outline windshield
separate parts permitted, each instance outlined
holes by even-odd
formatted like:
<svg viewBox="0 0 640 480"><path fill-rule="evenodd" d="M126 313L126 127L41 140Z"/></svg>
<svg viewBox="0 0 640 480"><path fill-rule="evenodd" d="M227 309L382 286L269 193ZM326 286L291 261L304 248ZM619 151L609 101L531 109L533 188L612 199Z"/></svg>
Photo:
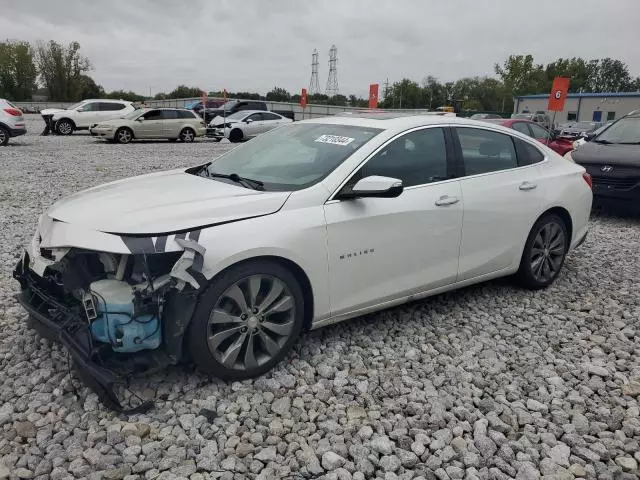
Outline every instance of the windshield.
<svg viewBox="0 0 640 480"><path fill-rule="evenodd" d="M640 117L627 117L621 119L607 128L593 139L595 140L593 141L607 143L630 144L636 144L640 143Z"/></svg>
<svg viewBox="0 0 640 480"><path fill-rule="evenodd" d="M121 117L120 118L132 120L136 119L139 116L147 112L149 110L146 110L138 109L125 115Z"/></svg>
<svg viewBox="0 0 640 480"><path fill-rule="evenodd" d="M303 123L283 126L275 129L233 149L217 159L202 173L205 177L208 173L225 174L234 174L264 183L264 191L290 191L302 189L312 185L324 178L347 158L381 131L380 129L328 124Z"/></svg>
<svg viewBox="0 0 640 480"><path fill-rule="evenodd" d="M240 111L226 116L227 121L228 120L241 120L245 117L249 115L248 114L246 111Z"/></svg>
<svg viewBox="0 0 640 480"><path fill-rule="evenodd" d="M74 110L83 105L87 102L86 101L82 101L67 107L67 110Z"/></svg>
<svg viewBox="0 0 640 480"><path fill-rule="evenodd" d="M221 106L219 107L227 111L231 110L238 102L235 100L231 101L229 101L225 103Z"/></svg>

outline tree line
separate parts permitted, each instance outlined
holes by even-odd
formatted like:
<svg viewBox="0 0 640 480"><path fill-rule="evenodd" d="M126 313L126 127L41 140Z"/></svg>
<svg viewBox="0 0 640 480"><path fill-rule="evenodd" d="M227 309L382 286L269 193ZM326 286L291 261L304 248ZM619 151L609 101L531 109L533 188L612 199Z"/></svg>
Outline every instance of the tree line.
<svg viewBox="0 0 640 480"><path fill-rule="evenodd" d="M599 92L640 91L640 77L633 78L627 65L620 60L609 58L587 60L579 57L558 59L545 65L535 63L533 55L510 55L503 63L494 65L495 77L470 77L444 83L429 74L420 82L406 78L381 86L381 108L435 108L446 105L455 105L464 110L507 112L512 110L514 96L549 92L555 76L571 77L570 92ZM107 92L89 76L92 66L90 60L80 52L80 44L74 41L65 46L53 40L46 42L40 41L33 45L25 41L7 40L0 43L0 97L16 101L30 100L35 92L43 91L50 101L76 101L88 98L114 98L133 101L141 101L149 98L135 92L119 90ZM299 103L300 93L292 94L283 88L276 86L265 95L254 92L237 92L209 91L207 96L289 102ZM369 100L356 96L314 94L309 96L308 103L315 104L366 107ZM171 99L199 97L203 94L199 87L180 85L170 92L156 94L154 99Z"/></svg>

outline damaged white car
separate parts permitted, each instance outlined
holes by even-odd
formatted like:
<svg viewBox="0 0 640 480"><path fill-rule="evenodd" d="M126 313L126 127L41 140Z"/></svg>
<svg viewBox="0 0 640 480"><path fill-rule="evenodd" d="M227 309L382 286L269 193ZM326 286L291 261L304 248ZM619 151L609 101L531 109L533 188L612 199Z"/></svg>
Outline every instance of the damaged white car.
<svg viewBox="0 0 640 480"><path fill-rule="evenodd" d="M185 169L144 175L95 187L57 202L42 215L35 234L13 274L23 288L19 296L35 329L67 346L83 378L110 407L123 408L114 386L134 375L190 359L204 372L227 379L246 379L266 372L284 357L304 331L433 294L516 272L524 285L539 289L552 283L561 270L567 252L585 239L591 203L590 179L585 170L515 130L452 117L384 114L339 116L294 123L273 130L207 164Z"/></svg>

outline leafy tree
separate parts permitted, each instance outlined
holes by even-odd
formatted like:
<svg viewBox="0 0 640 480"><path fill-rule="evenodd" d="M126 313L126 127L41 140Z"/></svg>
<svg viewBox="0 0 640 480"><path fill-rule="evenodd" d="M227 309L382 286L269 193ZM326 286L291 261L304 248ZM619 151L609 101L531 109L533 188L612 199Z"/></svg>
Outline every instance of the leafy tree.
<svg viewBox="0 0 640 480"><path fill-rule="evenodd" d="M384 108L424 108L428 102L424 94L424 90L414 81L405 78L398 82L396 82L390 87L384 100L381 106Z"/></svg>
<svg viewBox="0 0 640 480"><path fill-rule="evenodd" d="M5 97L15 101L24 100L30 100L33 91L36 89L36 82L37 74L34 62L33 50L28 42L16 41L0 42L0 97Z"/></svg>
<svg viewBox="0 0 640 480"><path fill-rule="evenodd" d="M274 87L271 91L266 94L266 100L271 101L286 102L290 102L291 96L289 92L283 88L279 87Z"/></svg>
<svg viewBox="0 0 640 480"><path fill-rule="evenodd" d="M504 84L504 92L501 110L505 112L505 108L511 110L513 106L513 97L515 96L536 93L540 93L540 88L544 84L545 74L543 66L534 64L533 56L529 54L525 55L510 55L503 65L495 64L494 67L496 73L500 78Z"/></svg>
<svg viewBox="0 0 640 480"><path fill-rule="evenodd" d="M590 80L591 87L594 92L611 92L624 91L633 87L633 80L629 72L628 67L625 63L619 60L609 58L605 58L597 61L597 66Z"/></svg>
<svg viewBox="0 0 640 480"><path fill-rule="evenodd" d="M73 41L66 47L52 40L48 42L38 42L36 49L36 61L38 73L41 81L48 90L50 99L60 101L75 101L80 98L83 86L82 76L92 68L89 59L79 53L80 43Z"/></svg>
<svg viewBox="0 0 640 480"><path fill-rule="evenodd" d="M116 90L117 91L112 91L103 96L104 98L117 99L125 100L133 102L139 102L145 100L146 98L145 96L138 94L132 91Z"/></svg>
<svg viewBox="0 0 640 480"><path fill-rule="evenodd" d="M200 97L202 94L202 89L195 87L189 87L185 85L180 85L177 87L166 96L167 99L178 99L185 98Z"/></svg>
<svg viewBox="0 0 640 480"><path fill-rule="evenodd" d="M168 99L168 95L166 93L162 92L161 93L157 93L154 97L154 99L159 100L164 100Z"/></svg>
<svg viewBox="0 0 640 480"><path fill-rule="evenodd" d="M95 81L90 77L86 75L81 75L80 80L81 88L80 99L99 98L105 98L105 93L103 87L95 83Z"/></svg>
<svg viewBox="0 0 640 480"><path fill-rule="evenodd" d="M339 94L333 96L328 99L327 103L328 105L341 106L347 106L348 101L346 96L344 95Z"/></svg>

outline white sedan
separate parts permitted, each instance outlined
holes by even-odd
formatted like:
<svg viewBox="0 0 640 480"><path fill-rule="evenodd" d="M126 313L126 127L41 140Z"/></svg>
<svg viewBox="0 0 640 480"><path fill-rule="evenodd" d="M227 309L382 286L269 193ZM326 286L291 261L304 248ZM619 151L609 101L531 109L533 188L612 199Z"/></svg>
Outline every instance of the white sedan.
<svg viewBox="0 0 640 480"><path fill-rule="evenodd" d="M218 141L225 137L235 143L252 138L256 136L267 132L283 124L291 123L292 120L276 113L267 111L249 110L244 110L232 114L226 117L218 116L211 120L207 129L207 136L212 137Z"/></svg>
<svg viewBox="0 0 640 480"><path fill-rule="evenodd" d="M592 200L591 179L582 167L566 160L537 141L514 130L455 117L407 116L386 113L340 116L304 121L278 128L228 152L211 162L191 168L148 174L95 187L57 202L41 216L37 230L14 274L23 288L20 298L36 326L63 343L100 392L110 391L108 358L153 351L152 359L175 363L188 354L202 371L228 379L243 379L263 374L284 358L300 336L313 329L403 303L513 273L522 285L534 289L547 287L560 275L567 253L585 240ZM89 353L102 350L99 362Z"/></svg>

